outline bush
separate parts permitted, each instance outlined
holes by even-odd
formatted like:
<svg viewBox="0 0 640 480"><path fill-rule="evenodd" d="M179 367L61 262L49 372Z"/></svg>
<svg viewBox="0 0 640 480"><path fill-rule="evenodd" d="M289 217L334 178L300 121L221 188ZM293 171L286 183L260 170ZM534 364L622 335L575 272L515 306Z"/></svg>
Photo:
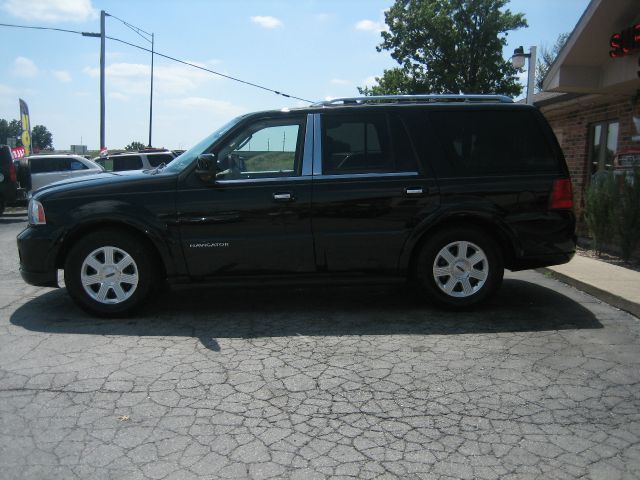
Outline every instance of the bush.
<svg viewBox="0 0 640 480"><path fill-rule="evenodd" d="M593 247L598 255L602 252L603 245L611 243L614 237L615 228L616 190L616 183L612 172L602 172L593 176L590 184L585 191L585 220L593 238Z"/></svg>
<svg viewBox="0 0 640 480"><path fill-rule="evenodd" d="M619 243L623 259L629 261L640 240L640 169L636 168L633 174L626 176L621 184L619 199L616 206L615 223L615 229L619 238Z"/></svg>

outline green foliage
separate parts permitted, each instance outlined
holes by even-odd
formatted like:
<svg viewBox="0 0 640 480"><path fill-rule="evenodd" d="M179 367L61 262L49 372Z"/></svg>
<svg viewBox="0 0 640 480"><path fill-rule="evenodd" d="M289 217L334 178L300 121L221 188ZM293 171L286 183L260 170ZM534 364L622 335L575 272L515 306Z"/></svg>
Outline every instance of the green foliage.
<svg viewBox="0 0 640 480"><path fill-rule="evenodd" d="M133 151L144 150L146 147L142 142L134 141L125 147L126 152L127 151Z"/></svg>
<svg viewBox="0 0 640 480"><path fill-rule="evenodd" d="M602 252L603 245L612 243L614 236L614 225L615 221L614 214L616 205L617 189L614 177L611 172L602 172L595 175L592 179L590 184L585 191L584 197L585 203L585 220L590 231L593 237L593 247L598 255Z"/></svg>
<svg viewBox="0 0 640 480"><path fill-rule="evenodd" d="M382 77L376 78L378 85L368 88L359 88L360 93L370 95L404 93L492 93L516 96L523 90L517 81L517 70L501 56L509 31L528 26L523 14L503 9L509 0L397 0L385 14L388 31L382 32L383 42L377 47L377 51L388 50L401 67L384 71Z"/></svg>
<svg viewBox="0 0 640 480"><path fill-rule="evenodd" d="M552 64L569 37L570 33L561 33L557 38L555 43L551 49L544 46L541 47L538 53L538 58L536 66L536 82L535 87L538 92L542 91L542 85L544 78L547 74Z"/></svg>
<svg viewBox="0 0 640 480"><path fill-rule="evenodd" d="M633 174L627 176L622 183L618 203L616 207L615 224L619 240L619 244L623 259L629 261L640 240L640 169L636 168Z"/></svg>
<svg viewBox="0 0 640 480"><path fill-rule="evenodd" d="M49 149L53 149L52 135L45 126L41 125L37 125L33 127L31 137L32 144L32 148L40 150Z"/></svg>
<svg viewBox="0 0 640 480"><path fill-rule="evenodd" d="M243 152L243 156L246 158L245 165L247 171L290 171L294 169L295 152Z"/></svg>
<svg viewBox="0 0 640 480"><path fill-rule="evenodd" d="M15 138L20 136L22 130L20 122L17 120L11 120L10 122L4 119L0 119L0 143L4 144L8 138Z"/></svg>

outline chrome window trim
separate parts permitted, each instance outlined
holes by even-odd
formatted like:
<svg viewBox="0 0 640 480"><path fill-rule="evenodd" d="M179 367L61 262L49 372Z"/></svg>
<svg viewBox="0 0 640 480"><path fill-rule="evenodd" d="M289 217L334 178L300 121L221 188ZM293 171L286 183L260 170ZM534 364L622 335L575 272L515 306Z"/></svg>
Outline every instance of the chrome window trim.
<svg viewBox="0 0 640 480"><path fill-rule="evenodd" d="M314 117L318 114L308 114L306 120L304 143L304 147L302 159L302 165L301 176L311 176L313 171L314 140Z"/></svg>
<svg viewBox="0 0 640 480"><path fill-rule="evenodd" d="M314 142L313 147L313 176L322 176L322 158L321 125L321 118L320 114L314 114L313 131Z"/></svg>
<svg viewBox="0 0 640 480"><path fill-rule="evenodd" d="M297 176L281 177L251 178L245 179L222 180L218 180L214 183L221 186L225 185L246 184L276 183L287 182L297 182L310 181L312 177L310 176L299 176L295 175Z"/></svg>
<svg viewBox="0 0 640 480"><path fill-rule="evenodd" d="M369 173L347 174L338 174L318 175L314 175L314 179L321 180L346 179L356 179L379 178L386 178L409 177L416 177L420 176L420 172L383 172L379 173Z"/></svg>

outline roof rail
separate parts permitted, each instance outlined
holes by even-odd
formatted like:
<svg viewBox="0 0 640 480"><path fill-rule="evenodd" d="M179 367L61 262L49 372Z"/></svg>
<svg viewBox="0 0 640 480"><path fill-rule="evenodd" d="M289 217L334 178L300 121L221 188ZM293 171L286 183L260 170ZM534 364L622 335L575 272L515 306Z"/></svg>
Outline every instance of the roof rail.
<svg viewBox="0 0 640 480"><path fill-rule="evenodd" d="M482 102L513 103L512 98L504 95L479 95L481 94L460 95L446 94L442 95L438 94L425 94L421 95L386 95L338 98L313 104L313 106L359 105L364 104L389 103L410 103L425 102L429 103L442 102Z"/></svg>

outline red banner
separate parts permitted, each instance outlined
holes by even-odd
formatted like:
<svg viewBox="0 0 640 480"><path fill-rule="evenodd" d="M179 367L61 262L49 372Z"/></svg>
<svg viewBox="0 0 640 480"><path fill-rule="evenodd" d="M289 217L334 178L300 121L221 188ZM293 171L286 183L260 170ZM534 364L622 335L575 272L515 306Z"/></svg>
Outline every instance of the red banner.
<svg viewBox="0 0 640 480"><path fill-rule="evenodd" d="M17 159L21 158L25 156L25 148L23 147L15 147L17 148L12 148L11 151L12 159Z"/></svg>

